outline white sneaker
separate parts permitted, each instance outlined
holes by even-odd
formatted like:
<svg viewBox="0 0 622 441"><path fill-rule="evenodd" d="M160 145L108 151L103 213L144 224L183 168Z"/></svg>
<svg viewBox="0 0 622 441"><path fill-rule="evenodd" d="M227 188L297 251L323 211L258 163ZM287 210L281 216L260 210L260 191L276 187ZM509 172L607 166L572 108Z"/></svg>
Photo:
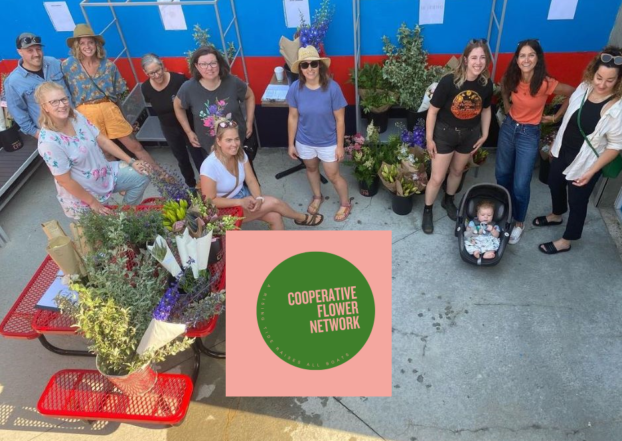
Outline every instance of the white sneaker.
<svg viewBox="0 0 622 441"><path fill-rule="evenodd" d="M509 243L513 245L519 242L520 239L524 230L524 227L522 227L514 226L514 227L510 236Z"/></svg>

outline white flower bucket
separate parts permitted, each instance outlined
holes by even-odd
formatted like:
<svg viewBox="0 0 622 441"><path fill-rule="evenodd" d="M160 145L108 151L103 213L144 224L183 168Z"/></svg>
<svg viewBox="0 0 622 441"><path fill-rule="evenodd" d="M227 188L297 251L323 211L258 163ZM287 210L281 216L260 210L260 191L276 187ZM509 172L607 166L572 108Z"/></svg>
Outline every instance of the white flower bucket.
<svg viewBox="0 0 622 441"><path fill-rule="evenodd" d="M96 356L96 365L99 372L104 376L126 395L143 395L147 393L155 386L157 379L157 373L151 367L149 362L137 370L125 375L109 375L102 372L99 367L99 358Z"/></svg>

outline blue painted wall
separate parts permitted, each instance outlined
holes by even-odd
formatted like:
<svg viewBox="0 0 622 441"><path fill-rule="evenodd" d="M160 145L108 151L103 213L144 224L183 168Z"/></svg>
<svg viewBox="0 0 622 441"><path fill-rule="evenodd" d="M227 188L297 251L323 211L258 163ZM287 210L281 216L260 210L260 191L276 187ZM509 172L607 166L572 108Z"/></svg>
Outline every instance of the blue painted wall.
<svg viewBox="0 0 622 441"><path fill-rule="evenodd" d="M547 52L569 52L596 51L606 44L622 0L579 0L576 20L547 21L550 0L509 0L500 52L512 52L519 40L538 37ZM426 49L431 53L459 53L468 39L485 37L488 29L492 0L446 0L445 23L441 25L427 25L424 31ZM116 10L127 39L131 55L136 57L153 50L163 56L182 56L185 51L194 47L191 31L164 31L156 6L120 7ZM0 5L2 12L2 37L0 41L0 59L17 59L14 42L20 32L28 30L43 36L46 54L64 58L68 52L64 40L72 33L55 31L40 0L1 0ZM278 41L281 35L291 36L294 30L286 28L281 0L235 0L246 56L279 56ZM403 21L412 26L418 21L418 0L361 0L362 20L362 51L364 55L382 54L381 36L386 35L394 38L399 24ZM349 55L353 53L351 0L331 0L336 9L335 19L326 37L326 50L329 55ZM190 28L197 22L203 27L209 27L213 42L220 46L213 6L184 6L185 17ZM88 7L87 12L97 33L112 19L108 8ZM112 28L105 35L109 55L116 56L122 47L115 32ZM76 23L84 21L80 7L80 0L66 0ZM220 0L220 8L224 24L232 18L228 0ZM310 0L312 12L319 6L321 0ZM232 31L228 40L238 42Z"/></svg>

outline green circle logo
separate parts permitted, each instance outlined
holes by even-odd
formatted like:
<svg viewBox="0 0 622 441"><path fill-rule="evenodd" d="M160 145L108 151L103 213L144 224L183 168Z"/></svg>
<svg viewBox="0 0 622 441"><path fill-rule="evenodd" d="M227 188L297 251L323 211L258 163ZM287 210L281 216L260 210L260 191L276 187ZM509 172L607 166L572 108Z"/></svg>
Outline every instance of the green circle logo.
<svg viewBox="0 0 622 441"><path fill-rule="evenodd" d="M365 277L353 264L341 257L326 252L309 252L293 256L280 263L268 276L262 286L257 303L257 317L259 329L266 344L280 359L295 367L311 370L329 369L343 364L353 358L363 347L371 334L375 317L375 304L372 291Z"/></svg>

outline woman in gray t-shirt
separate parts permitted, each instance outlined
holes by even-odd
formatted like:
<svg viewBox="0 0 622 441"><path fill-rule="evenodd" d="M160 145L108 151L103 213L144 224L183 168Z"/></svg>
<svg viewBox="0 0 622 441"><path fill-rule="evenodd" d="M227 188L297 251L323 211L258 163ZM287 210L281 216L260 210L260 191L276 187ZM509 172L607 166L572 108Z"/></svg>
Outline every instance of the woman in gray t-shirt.
<svg viewBox="0 0 622 441"><path fill-rule="evenodd" d="M213 149L216 127L215 120L225 118L231 119L237 123L241 140L251 136L253 129L255 105L255 97L250 87L245 83L235 76L231 75L229 65L217 49L211 46L204 46L197 49L192 55L190 63L192 78L181 86L174 100L175 115L188 137L192 145L197 148L204 147L209 152ZM189 123L186 110L190 110L193 116L194 130ZM243 103L246 109L246 121L242 111Z"/></svg>

